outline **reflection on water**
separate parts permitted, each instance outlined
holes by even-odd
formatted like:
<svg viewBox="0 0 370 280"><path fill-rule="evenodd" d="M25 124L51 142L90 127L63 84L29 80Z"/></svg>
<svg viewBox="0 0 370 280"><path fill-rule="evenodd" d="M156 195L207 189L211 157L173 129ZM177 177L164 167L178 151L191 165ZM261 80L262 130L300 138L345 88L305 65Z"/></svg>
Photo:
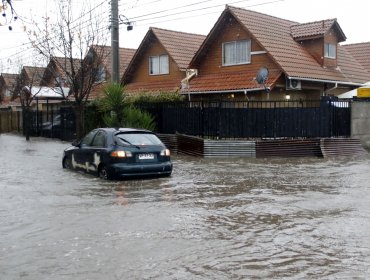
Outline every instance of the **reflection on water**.
<svg viewBox="0 0 370 280"><path fill-rule="evenodd" d="M28 143L18 136L0 135L1 162L0 187L0 279L366 279L370 277L370 236L370 185L369 158L327 160L312 158L289 159L203 159L174 155L174 170L171 178L158 178L150 180L103 181L93 176L61 169L61 152L69 144L45 139L33 139Z"/></svg>

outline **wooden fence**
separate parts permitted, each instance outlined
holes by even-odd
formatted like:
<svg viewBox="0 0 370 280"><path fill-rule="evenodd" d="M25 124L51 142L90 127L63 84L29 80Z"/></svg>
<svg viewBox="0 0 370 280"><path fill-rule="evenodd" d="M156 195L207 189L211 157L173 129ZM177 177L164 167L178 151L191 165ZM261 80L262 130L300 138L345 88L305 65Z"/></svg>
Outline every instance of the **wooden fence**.
<svg viewBox="0 0 370 280"><path fill-rule="evenodd" d="M0 111L0 133L15 132L13 131L19 132L23 131L22 130L22 113L19 111Z"/></svg>

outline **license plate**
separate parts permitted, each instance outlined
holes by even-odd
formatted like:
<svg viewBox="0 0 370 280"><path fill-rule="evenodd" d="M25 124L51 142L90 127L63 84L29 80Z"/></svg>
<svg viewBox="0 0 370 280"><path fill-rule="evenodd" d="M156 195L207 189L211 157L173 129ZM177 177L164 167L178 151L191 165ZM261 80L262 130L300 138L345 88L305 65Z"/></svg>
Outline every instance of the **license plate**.
<svg viewBox="0 0 370 280"><path fill-rule="evenodd" d="M149 154L150 153L146 154L139 154L138 158L141 160L145 160L154 159L154 154Z"/></svg>

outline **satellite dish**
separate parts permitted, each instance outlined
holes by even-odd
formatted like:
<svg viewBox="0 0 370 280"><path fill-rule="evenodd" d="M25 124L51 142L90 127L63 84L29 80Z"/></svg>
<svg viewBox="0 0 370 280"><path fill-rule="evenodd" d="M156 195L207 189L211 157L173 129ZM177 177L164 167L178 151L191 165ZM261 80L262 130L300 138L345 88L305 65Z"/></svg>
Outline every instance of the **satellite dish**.
<svg viewBox="0 0 370 280"><path fill-rule="evenodd" d="M265 83L267 82L269 73L268 69L265 66L258 71L256 78L257 83L263 85L264 88L267 93L271 92L270 91L270 89L266 87Z"/></svg>
<svg viewBox="0 0 370 280"><path fill-rule="evenodd" d="M264 67L262 68L258 71L256 78L257 83L258 81L258 84L264 85L266 82L268 78L269 72L267 68Z"/></svg>

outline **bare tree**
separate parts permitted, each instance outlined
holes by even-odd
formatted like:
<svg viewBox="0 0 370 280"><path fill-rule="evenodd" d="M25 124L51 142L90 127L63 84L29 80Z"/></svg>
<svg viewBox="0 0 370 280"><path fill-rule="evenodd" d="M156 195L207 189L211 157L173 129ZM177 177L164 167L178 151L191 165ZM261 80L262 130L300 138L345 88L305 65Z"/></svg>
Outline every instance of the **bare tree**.
<svg viewBox="0 0 370 280"><path fill-rule="evenodd" d="M70 87L69 95L69 99L74 101L74 109L76 117L76 129L77 137L80 138L84 132L84 111L86 103L88 102L90 93L97 80L101 62L106 54L98 48L92 46L107 42L107 26L102 27L102 17L94 14L91 8L87 11L81 11L76 18L73 14L71 0L67 0L58 2L57 11L57 15L52 17L45 17L42 25L35 24L35 30L28 31L29 38L36 50L50 61L54 59L57 71L53 74L55 79L63 79L63 85ZM59 57L59 59L54 58Z"/></svg>
<svg viewBox="0 0 370 280"><path fill-rule="evenodd" d="M42 88L40 87L41 81L45 68L39 67L32 67L26 66L22 68L20 73L17 77L16 83L13 95L13 99L19 99L22 107L23 125L23 131L27 141L30 139L31 131L32 119L32 106L34 102Z"/></svg>
<svg viewBox="0 0 370 280"><path fill-rule="evenodd" d="M11 31L12 29L11 22L17 20L18 17L14 9L13 4L14 0L2 0L1 4L0 5L0 11L3 19L4 17L5 21L5 24L8 25L9 30ZM10 13L10 15L8 18L7 11L11 12ZM1 22L0 25L2 25Z"/></svg>

